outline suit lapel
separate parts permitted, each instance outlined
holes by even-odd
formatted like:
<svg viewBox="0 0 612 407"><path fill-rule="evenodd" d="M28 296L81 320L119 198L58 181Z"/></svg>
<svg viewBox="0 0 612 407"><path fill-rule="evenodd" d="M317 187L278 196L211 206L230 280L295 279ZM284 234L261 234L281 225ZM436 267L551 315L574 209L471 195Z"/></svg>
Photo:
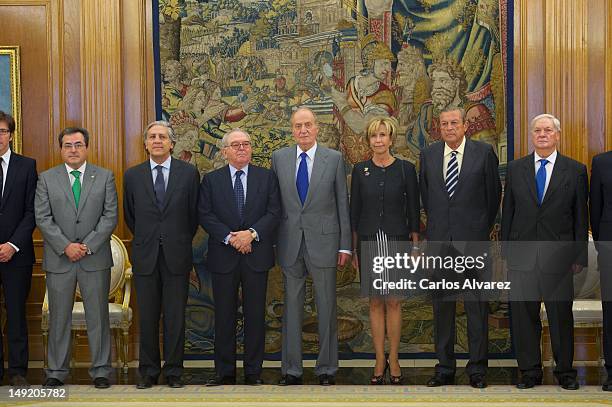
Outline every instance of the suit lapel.
<svg viewBox="0 0 612 407"><path fill-rule="evenodd" d="M74 196L65 164L60 164L56 169L56 176L58 184L65 194L67 199L68 200L76 215L77 214L77 210L75 201Z"/></svg>
<svg viewBox="0 0 612 407"><path fill-rule="evenodd" d="M535 177L535 171L534 156L532 152L524 161L523 164L523 176L526 184L534 202L538 205Z"/></svg>
<svg viewBox="0 0 612 407"><path fill-rule="evenodd" d="M171 198L172 194L178 183L181 178L182 168L178 163L176 159L172 158L171 161L169 177L168 184L166 190L162 212L166 209Z"/></svg>
<svg viewBox="0 0 612 407"><path fill-rule="evenodd" d="M458 194L462 186L466 182L462 180L464 180L466 175L470 173L471 170L474 165L475 158L475 147L473 143L468 139L466 139L466 143L464 149L464 155L462 158L462 164L460 169L459 174L458 182L456 187L454 197Z"/></svg>
<svg viewBox="0 0 612 407"><path fill-rule="evenodd" d="M297 189L296 180L297 147L298 146L294 145L288 149L287 160L284 166L287 174L290 174L287 178L289 181L289 185L288 190L291 191L291 197L299 207L302 207Z"/></svg>
<svg viewBox="0 0 612 407"><path fill-rule="evenodd" d="M255 200L260 187L260 181L256 174L256 169L251 165L249 165L249 170L247 178L247 184L245 204L244 213L244 218L246 219L248 212L253 204Z"/></svg>
<svg viewBox="0 0 612 407"><path fill-rule="evenodd" d="M433 169L435 180L439 187L446 191L446 186L444 176L444 150L445 142L438 142L438 143L433 151L433 156L434 160L433 164L434 168ZM446 194L447 200L448 198L448 194Z"/></svg>
<svg viewBox="0 0 612 407"><path fill-rule="evenodd" d="M307 207L312 200L314 195L314 192L320 183L326 167L328 155L326 151L319 145L316 150L315 154L315 158L313 162L313 166L306 199L304 203L304 208ZM296 188L296 194L297 192L297 186Z"/></svg>
<svg viewBox="0 0 612 407"><path fill-rule="evenodd" d="M4 191L1 198L0 203L0 208L2 208L7 201L15 181L15 179L20 172L20 168L22 161L20 156L13 152L12 151L10 158L7 172L4 176Z"/></svg>
<svg viewBox="0 0 612 407"><path fill-rule="evenodd" d="M154 206L158 208L155 194L153 188L153 178L149 160L148 160L141 165L142 178L143 182L146 193L148 194Z"/></svg>
<svg viewBox="0 0 612 407"><path fill-rule="evenodd" d="M552 194L558 189L562 182L565 178L566 169L567 169L565 157L564 157L557 153L557 157L556 162L553 168L551 176L548 187L545 194L542 204L543 207L547 202Z"/></svg>
<svg viewBox="0 0 612 407"><path fill-rule="evenodd" d="M79 201L79 205L77 211L77 218L80 214L95 181L96 172L96 168L91 164L87 164L85 171L82 177L82 186L83 186L81 194Z"/></svg>

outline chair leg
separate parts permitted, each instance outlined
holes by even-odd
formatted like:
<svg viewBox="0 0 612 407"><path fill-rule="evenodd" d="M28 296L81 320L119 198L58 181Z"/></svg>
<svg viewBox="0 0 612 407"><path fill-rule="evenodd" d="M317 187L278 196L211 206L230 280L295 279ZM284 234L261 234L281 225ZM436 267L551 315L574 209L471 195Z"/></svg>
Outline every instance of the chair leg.
<svg viewBox="0 0 612 407"><path fill-rule="evenodd" d="M124 374L128 374L128 370L129 348L129 328L123 328L122 342L123 356L123 365L122 369Z"/></svg>
<svg viewBox="0 0 612 407"><path fill-rule="evenodd" d="M72 338L71 345L71 355L70 368L75 368L76 364L76 350L78 342L78 338L77 331L73 330L71 334Z"/></svg>
<svg viewBox="0 0 612 407"><path fill-rule="evenodd" d="M48 368L48 330L43 330L42 334L43 348L43 366L45 369Z"/></svg>
<svg viewBox="0 0 612 407"><path fill-rule="evenodd" d="M116 352L117 368L120 368L122 364L123 357L121 343L121 334L118 329L113 329L112 332L113 337L115 344Z"/></svg>

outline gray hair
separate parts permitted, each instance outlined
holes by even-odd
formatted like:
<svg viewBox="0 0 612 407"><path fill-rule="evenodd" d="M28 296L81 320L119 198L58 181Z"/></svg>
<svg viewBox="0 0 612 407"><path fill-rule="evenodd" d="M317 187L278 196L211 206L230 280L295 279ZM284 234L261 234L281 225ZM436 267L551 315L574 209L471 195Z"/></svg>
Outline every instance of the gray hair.
<svg viewBox="0 0 612 407"><path fill-rule="evenodd" d="M143 141L146 145L147 135L149 130L153 127L158 125L167 128L169 138L173 144L176 144L177 140L176 134L175 134L174 130L169 122L163 120L159 120L157 121L151 122L146 128L143 134Z"/></svg>
<svg viewBox="0 0 612 407"><path fill-rule="evenodd" d="M459 112L462 119L462 122L465 123L466 119L466 112L464 108L457 106L455 107L451 106L447 106L440 112L440 116L442 113Z"/></svg>
<svg viewBox="0 0 612 407"><path fill-rule="evenodd" d="M222 143L223 147L228 147L229 145L229 140L231 135L235 133L240 133L245 134L248 139L250 142L251 138L250 135L244 130L240 128L235 128L225 133L222 139Z"/></svg>
<svg viewBox="0 0 612 407"><path fill-rule="evenodd" d="M294 117L298 112L303 111L307 111L311 113L314 119L314 124L318 125L318 121L317 117L315 113L311 108L304 106L300 106L298 107L293 109L290 119L290 123L293 124Z"/></svg>
<svg viewBox="0 0 612 407"><path fill-rule="evenodd" d="M530 127L530 131L534 131L533 130L535 126L536 122L542 119L547 119L551 120L556 131L557 132L561 132L561 127L559 119L553 115L545 113L546 114L542 114L538 115L531 120Z"/></svg>

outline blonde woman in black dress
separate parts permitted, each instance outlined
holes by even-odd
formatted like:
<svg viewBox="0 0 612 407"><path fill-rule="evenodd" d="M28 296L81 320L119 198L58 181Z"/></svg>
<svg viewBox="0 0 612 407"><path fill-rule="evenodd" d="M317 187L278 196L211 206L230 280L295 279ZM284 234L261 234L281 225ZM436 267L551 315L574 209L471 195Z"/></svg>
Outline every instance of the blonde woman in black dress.
<svg viewBox="0 0 612 407"><path fill-rule="evenodd" d="M395 269L386 269L380 273L373 273L373 257L378 256L393 256L397 253L410 253L417 248L419 224L419 192L415 167L412 163L395 158L390 151L397 132L396 119L385 117L372 119L367 126L367 137L373 154L371 159L355 165L352 172L350 205L354 247L353 266L360 270L361 284L361 293L370 299L370 319L372 336L376 355L376 362L370 384L385 384L385 376L388 369L391 384L401 384L402 378L401 369L398 358L398 352L401 333L401 300L407 295L406 291L382 288L380 284L374 284L374 280L383 281L399 281L403 276ZM385 330L389 341L389 353L385 355Z"/></svg>

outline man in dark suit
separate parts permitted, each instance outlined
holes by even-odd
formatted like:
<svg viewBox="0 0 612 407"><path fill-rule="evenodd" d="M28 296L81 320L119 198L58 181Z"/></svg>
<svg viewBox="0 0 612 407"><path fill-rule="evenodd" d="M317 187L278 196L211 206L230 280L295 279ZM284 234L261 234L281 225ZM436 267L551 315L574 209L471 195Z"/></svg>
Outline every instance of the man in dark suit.
<svg viewBox="0 0 612 407"><path fill-rule="evenodd" d="M176 139L173 129L167 121L158 121L150 123L144 133L144 144L150 159L127 170L124 177L124 211L126 223L134 235L132 249L132 261L140 323L140 350L139 367L140 379L136 387L140 389L149 388L156 383L160 374L159 325L160 315L163 311L164 366L163 371L168 386L175 388L182 387L185 328L185 310L188 292L188 277L192 267L192 240L197 228L197 207L199 183L199 173L195 167L170 156Z"/></svg>
<svg viewBox="0 0 612 407"><path fill-rule="evenodd" d="M11 385L21 387L29 385L25 378L28 365L28 336L26 316L26 301L30 288L33 264L35 260L32 237L32 233L35 226L34 201L37 179L36 164L34 160L12 152L10 146L15 130L15 122L12 116L0 111L0 282L2 286L7 314L8 364L9 381ZM2 336L0 332L0 381L4 373L4 361Z"/></svg>
<svg viewBox="0 0 612 407"><path fill-rule="evenodd" d="M540 306L543 298L548 318L555 366L554 373L559 383L564 389L575 390L579 388L573 364L573 273L580 272L587 263L586 245L588 233L587 196L587 173L584 165L558 153L557 148L560 138L560 124L557 118L547 113L536 117L531 122L532 142L535 149L534 153L509 163L507 172L502 214L502 225L503 255L507 261L511 285L512 334L519 368L522 374L517 387L521 389L529 388L542 383Z"/></svg>
<svg viewBox="0 0 612 407"><path fill-rule="evenodd" d="M593 157L591 169L590 204L590 218L592 231L598 253L598 261L600 273L600 280L603 314L603 336L605 365L607 372L607 379L601 388L605 391L612 391L612 151L610 151Z"/></svg>
<svg viewBox="0 0 612 407"><path fill-rule="evenodd" d="M468 242L487 242L497 214L501 197L501 185L498 170L498 159L491 145L465 138L468 125L465 121L465 110L458 108L450 108L440 113L440 123L443 142L435 143L420 152L420 185L422 202L427 215L426 237L431 242L458 242L451 244L438 244L446 256L460 254L454 249ZM434 323L434 338L436 353L439 362L436 366L434 375L426 385L434 387L453 383L456 369L456 360L454 352L455 332L455 314L456 302L453 297L444 299L445 292L433 297ZM466 370L473 388L483 388L487 386L485 376L488 363L488 304L475 292L465 292L464 305L467 318L468 332L469 360ZM444 270L450 278L454 271ZM483 244L473 243L474 248Z"/></svg>
<svg viewBox="0 0 612 407"><path fill-rule="evenodd" d="M242 286L242 308L244 316L244 361L245 383L251 385L263 384L261 377L265 340L265 314L267 279L268 270L274 265L273 243L276 237L276 228L280 218L280 203L276 177L272 171L250 164L252 154L250 136L239 128L226 133L223 139L223 154L228 161L227 165L204 176L200 189L199 214L200 224L209 235L208 246L208 267L212 275L212 285L215 304L215 363L216 377L209 380L208 385L235 384L236 344L236 322L238 303L238 288Z"/></svg>

